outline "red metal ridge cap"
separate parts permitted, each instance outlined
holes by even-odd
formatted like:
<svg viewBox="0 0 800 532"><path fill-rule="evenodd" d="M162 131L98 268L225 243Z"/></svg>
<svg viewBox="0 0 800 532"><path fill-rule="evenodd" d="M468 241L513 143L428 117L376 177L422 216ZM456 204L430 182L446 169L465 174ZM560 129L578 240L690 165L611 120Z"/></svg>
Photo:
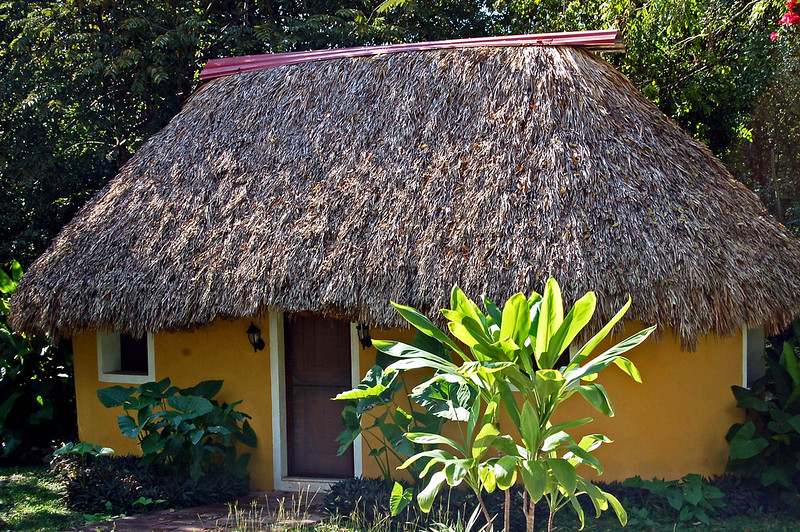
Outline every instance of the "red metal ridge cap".
<svg viewBox="0 0 800 532"><path fill-rule="evenodd" d="M208 60L199 77L204 80L242 72L254 71L272 67L290 65L313 61L359 57L411 51L422 51L482 47L521 46L579 46L594 50L621 51L625 49L619 37L617 29L607 30L579 31L477 38L434 41L428 42L320 50L244 56Z"/></svg>

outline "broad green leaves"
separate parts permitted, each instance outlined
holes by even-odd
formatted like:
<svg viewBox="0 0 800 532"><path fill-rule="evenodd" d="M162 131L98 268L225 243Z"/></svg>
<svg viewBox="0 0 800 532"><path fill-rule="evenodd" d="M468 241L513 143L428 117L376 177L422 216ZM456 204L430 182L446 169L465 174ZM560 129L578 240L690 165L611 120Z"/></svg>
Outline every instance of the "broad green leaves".
<svg viewBox="0 0 800 532"><path fill-rule="evenodd" d="M234 447L234 438L246 446L255 447L257 443L256 435L248 421L249 416L234 409L240 402L220 405L213 398L221 389L222 381L205 381L191 387L182 389L172 386L169 377L157 382L148 382L136 387L113 386L98 390L98 399L108 408L122 407L126 413L117 416L118 425L123 435L132 439L138 439L143 455L142 464L162 463L187 472L196 480L210 466L221 462L234 474L244 477L250 454L238 455Z"/></svg>
<svg viewBox="0 0 800 532"><path fill-rule="evenodd" d="M406 459L401 468L423 463L419 476L425 486L417 497L421 509L428 512L436 494L445 483L453 487L463 482L476 492L508 489L520 477L534 503L544 498L553 513L568 503L583 521L584 515L576 496L587 493L597 513L612 507L623 525L628 518L618 501L578 475L577 467L584 464L602 474L602 465L591 453L600 445L611 441L602 434L590 434L577 442L568 431L592 422L592 418L572 419L553 424L551 419L564 400L577 393L599 411L610 416L615 412L604 386L593 381L601 371L614 364L638 383L642 379L632 360L621 356L647 339L656 327L638 332L593 358L589 357L626 313L631 300L579 350L571 362L557 369L558 360L592 320L597 302L591 291L579 299L566 315L559 284L551 277L542 294L514 294L501 309L484 297L485 313L456 286L451 293L451 308L442 310L451 334L467 348L463 350L429 320L410 307L393 304L403 316L438 345L449 347L464 360L459 366L421 348L391 341L373 342L379 350L397 359L385 371L426 368L435 372L433 376L416 387L410 397L430 413L464 424L459 431L461 442L435 433L406 432L405 437L414 444L427 447ZM500 408L504 408L520 437L504 434L498 424ZM397 506L402 505L404 492L395 487Z"/></svg>

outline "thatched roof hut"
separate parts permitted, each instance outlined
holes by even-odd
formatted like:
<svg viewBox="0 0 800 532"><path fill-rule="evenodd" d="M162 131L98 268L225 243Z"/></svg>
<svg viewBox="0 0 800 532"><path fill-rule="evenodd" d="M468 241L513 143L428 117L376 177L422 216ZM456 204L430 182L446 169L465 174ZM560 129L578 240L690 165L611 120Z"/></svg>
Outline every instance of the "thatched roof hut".
<svg viewBox="0 0 800 532"><path fill-rule="evenodd" d="M62 230L47 252L30 267L12 301L12 324L19 329L68 336L90 329L110 327L135 333L190 328L220 317L256 316L273 306L291 312L308 311L384 327L403 323L387 303L390 299L416 306L430 316L445 305L450 287L456 282L470 295L485 294L499 303L516 291L540 290L549 275L556 276L570 300L593 288L599 294L598 318L606 320L632 295L631 318L674 328L686 348L708 333L727 335L747 324L775 330L800 314L800 243L769 216L755 195L733 179L720 162L667 118L611 66L586 50L569 47L503 47L411 52L281 66L219 78L204 85L166 127L147 142L112 181Z"/></svg>

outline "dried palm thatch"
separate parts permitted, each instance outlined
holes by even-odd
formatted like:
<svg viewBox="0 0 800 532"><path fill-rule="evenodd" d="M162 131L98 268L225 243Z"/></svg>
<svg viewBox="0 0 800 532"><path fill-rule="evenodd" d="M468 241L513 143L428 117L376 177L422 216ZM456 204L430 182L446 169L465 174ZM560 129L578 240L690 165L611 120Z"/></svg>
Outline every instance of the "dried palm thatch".
<svg viewBox="0 0 800 532"><path fill-rule="evenodd" d="M111 327L135 333L193 327L220 317L254 316L273 306L292 312L309 311L383 327L403 324L387 301L411 304L431 316L445 305L450 287L456 282L470 295L484 294L499 303L516 291L541 290L548 275L557 277L569 301L594 288L599 297L597 319L607 320L632 295L631 318L674 328L688 349L707 333L726 335L739 331L743 323L776 329L800 314L800 244L767 214L755 195L730 177L719 161L671 122L610 65L580 49L547 47L417 52L280 67L216 79L197 92L166 128L152 138L60 234L24 277L13 300L13 325L67 337L88 329Z"/></svg>

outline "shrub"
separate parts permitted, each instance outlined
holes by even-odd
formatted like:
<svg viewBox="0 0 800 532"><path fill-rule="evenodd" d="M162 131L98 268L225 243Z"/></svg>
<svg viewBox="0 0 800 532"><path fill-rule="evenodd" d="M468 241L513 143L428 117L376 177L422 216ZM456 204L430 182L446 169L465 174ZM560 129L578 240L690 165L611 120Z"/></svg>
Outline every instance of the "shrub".
<svg viewBox="0 0 800 532"><path fill-rule="evenodd" d="M398 359L383 372L423 368L434 369L434 376L415 388L409 396L428 411L459 424L460 441L427 432L409 432L404 435L411 443L439 447L417 452L399 467L405 469L422 459L425 464L419 478L425 477L426 487L417 493L417 502L423 513L431 510L436 494L446 484L452 487L465 484L474 492L486 521L492 520L482 494L509 490L520 476L525 488L521 501L529 532L534 530L536 504L543 499L549 508L548 530L552 530L555 514L566 505L573 507L583 527L585 513L578 497L586 494L592 501L596 517L612 508L623 527L628 519L623 508L613 494L605 493L577 472L581 463L602 473L602 464L590 453L610 440L602 434L589 434L577 441L565 430L589 424L594 418L575 419L551 423L557 408L576 393L580 395L601 413L611 416L615 413L604 387L594 381L598 373L613 364L638 382L642 382L638 370L623 354L643 342L656 327L642 330L593 358L589 357L624 315L631 304L631 300L571 358L565 352L591 321L597 302L593 292L588 292L565 314L560 288L555 279L549 278L543 294L514 294L501 309L484 297L484 312L455 285L451 293L451 308L442 310L452 335L469 349L463 349L424 315L413 308L391 302L395 309L415 328L454 353L448 358L463 361L459 366L428 350L394 341L376 340L372 343L379 351ZM394 489L392 512L400 510L413 499L409 490ZM515 428L512 434L501 434L496 424L503 409ZM509 528L511 499L508 495L504 528Z"/></svg>
<svg viewBox="0 0 800 532"><path fill-rule="evenodd" d="M724 506L722 499L726 496L720 489L705 482L699 474L689 474L679 480L661 480L655 478L649 481L643 480L638 476L623 481L624 486L639 488L648 492L644 508L653 508L681 522L691 522L700 521L708 525L711 516L715 516L720 508Z"/></svg>
<svg viewBox="0 0 800 532"><path fill-rule="evenodd" d="M731 386L737 401L737 407L747 410L748 418L746 422L732 425L726 437L731 447L726 471L751 475L759 479L762 486L771 488L780 493L780 498L787 507L795 507L800 499L800 361L796 344L800 331L800 323L794 323L794 338L789 337L772 342L767 352L765 376L753 383L752 390L737 386Z"/></svg>
<svg viewBox="0 0 800 532"><path fill-rule="evenodd" d="M13 464L41 462L55 441L74 438L77 426L74 399L75 395L72 374L72 357L69 342L53 345L45 335L24 334L13 331L5 324L5 317L8 311L8 299L15 290L22 274L21 268L15 260L11 266L11 276L0 269L0 462Z"/></svg>
<svg viewBox="0 0 800 532"><path fill-rule="evenodd" d="M63 497L68 508L88 514L108 513L125 514L139 513L156 508L177 508L198 506L219 502L227 502L248 493L248 481L220 467L212 467L202 476L194 481L187 473L180 473L161 464L141 465L139 456L126 456L61 454L54 457L50 466L65 482ZM144 505L139 502L142 498L153 500L152 504Z"/></svg>
<svg viewBox="0 0 800 532"><path fill-rule="evenodd" d="M126 413L118 416L118 424L124 436L138 440L142 453L142 465L160 464L171 468L176 472L189 474L193 480L197 481L212 468L222 465L239 478L246 477L250 454L237 455L234 440L254 448L257 443L256 436L247 420L250 416L235 409L240 402L219 404L214 398L222 386L222 380L204 381L194 386L182 389L172 386L169 377L160 381L144 383L138 387L111 386L98 391L98 397L107 408L122 407Z"/></svg>
<svg viewBox="0 0 800 532"><path fill-rule="evenodd" d="M433 522L456 523L460 514L463 522L467 520L479 505L477 498L473 492L465 489L444 489L440 491L433 503L430 513L422 513L413 505L408 505L398 516L390 517L390 489L382 479L360 477L339 481L331 486L324 499L324 508L333 516L340 516L368 524L383 522L388 530L408 530L411 523L417 528L428 529ZM510 489L514 504L511 508L509 532L525 530L526 523L521 504L523 490L521 486L515 486ZM502 526L501 522L504 508L504 492L496 491L483 496L483 500L490 514L494 517L495 529ZM545 518L549 512L543 505L537 509L537 517ZM485 518L481 513L473 529L479 530L485 523Z"/></svg>

